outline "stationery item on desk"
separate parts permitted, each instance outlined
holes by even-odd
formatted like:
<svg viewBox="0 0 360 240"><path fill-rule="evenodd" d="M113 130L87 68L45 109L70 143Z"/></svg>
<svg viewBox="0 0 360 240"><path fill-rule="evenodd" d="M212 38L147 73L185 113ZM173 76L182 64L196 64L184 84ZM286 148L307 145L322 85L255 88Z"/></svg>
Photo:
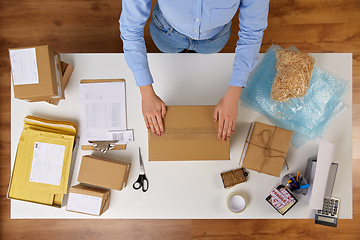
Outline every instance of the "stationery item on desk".
<svg viewBox="0 0 360 240"><path fill-rule="evenodd" d="M244 146L242 154L240 160L240 165L245 168L253 170L270 175L274 176L279 177L284 163L284 161L287 166L286 157L285 159L292 135L292 132L278 127L265 124L258 122L252 122L250 127Z"/></svg>
<svg viewBox="0 0 360 240"><path fill-rule="evenodd" d="M78 176L78 180L79 182L92 185L116 190L120 191L126 187L131 166L131 164L125 162L99 157L92 155L84 155L82 159Z"/></svg>
<svg viewBox="0 0 360 240"><path fill-rule="evenodd" d="M44 101L48 102L55 101L55 103L60 99L64 99L64 89L62 77L62 69L60 55L47 45L39 46L28 48L21 48L9 49L11 68L11 78L12 78L14 94L15 98L33 102Z"/></svg>
<svg viewBox="0 0 360 240"><path fill-rule="evenodd" d="M335 183L338 166L338 163L332 163L330 167L329 173L326 185L325 193L324 198L331 198L333 189ZM308 195L311 196L312 188L312 184L314 181L315 173L317 162L317 157L308 159L308 161L305 174L305 178L309 180L310 185L308 189Z"/></svg>
<svg viewBox="0 0 360 240"><path fill-rule="evenodd" d="M309 184L307 182L306 178L304 178L301 174L300 176L299 170L296 177L295 177L291 174L290 173L285 175L282 179L282 185L284 185L286 189L293 193L301 193L304 195L306 194L306 190L309 186Z"/></svg>
<svg viewBox="0 0 360 240"><path fill-rule="evenodd" d="M109 207L110 197L111 192L110 189L99 188L95 187L88 186L80 183L80 184L73 186L70 188L68 201L66 209L68 211L98 216L102 215Z"/></svg>
<svg viewBox="0 0 360 240"><path fill-rule="evenodd" d="M316 168L315 173L314 179L312 184L312 188L310 200L309 204L311 209L321 209L323 205L323 201L325 194L326 187L329 173L333 158L335 148L334 144L327 142L320 142L318 151Z"/></svg>
<svg viewBox="0 0 360 240"><path fill-rule="evenodd" d="M235 213L240 213L244 211L247 203L246 198L239 193L234 192L234 193L229 194L226 201L228 209L232 212Z"/></svg>
<svg viewBox="0 0 360 240"><path fill-rule="evenodd" d="M125 150L128 142L133 141L133 130L127 130L126 115L125 79L94 79L92 80L81 80L80 85L80 104L81 146L82 150L92 150L96 149L103 153L111 149L116 150Z"/></svg>
<svg viewBox="0 0 360 240"><path fill-rule="evenodd" d="M15 159L12 175L10 181L7 197L11 199L15 199L43 204L57 207L61 207L66 204L67 194L70 184L78 146L78 138L76 138L77 127L73 122L57 121L29 116L24 117L24 126L20 138Z"/></svg>
<svg viewBox="0 0 360 240"><path fill-rule="evenodd" d="M278 187L272 189L269 195L266 199L266 201L270 203L280 214L285 215L298 201L283 185L279 185Z"/></svg>
<svg viewBox="0 0 360 240"><path fill-rule="evenodd" d="M139 156L140 168L140 172L139 176L137 180L133 185L133 187L135 190L139 190L141 188L143 192L146 192L148 189L149 185L145 172L145 170L141 154L140 147L139 150Z"/></svg>
<svg viewBox="0 0 360 240"><path fill-rule="evenodd" d="M330 198L324 198L323 205L322 209L316 210L315 215L315 223L317 224L334 227L337 227L337 222L339 211L340 199L332 197Z"/></svg>
<svg viewBox="0 0 360 240"><path fill-rule="evenodd" d="M218 138L218 123L213 121L213 115L215 106L204 105L202 106L167 106L167 111L164 120L163 119L165 133L159 137L152 134L150 130L148 133L149 157L149 161L186 161L209 160L230 160L230 146L229 141L223 141Z"/></svg>
<svg viewBox="0 0 360 240"><path fill-rule="evenodd" d="M299 171L297 172L296 181L299 182Z"/></svg>
<svg viewBox="0 0 360 240"><path fill-rule="evenodd" d="M232 170L225 172L223 172L220 174L222 179L223 184L225 188L230 188L236 185L241 183L246 182L246 178L248 175L248 173L243 170L245 169L241 168L237 168L239 169Z"/></svg>

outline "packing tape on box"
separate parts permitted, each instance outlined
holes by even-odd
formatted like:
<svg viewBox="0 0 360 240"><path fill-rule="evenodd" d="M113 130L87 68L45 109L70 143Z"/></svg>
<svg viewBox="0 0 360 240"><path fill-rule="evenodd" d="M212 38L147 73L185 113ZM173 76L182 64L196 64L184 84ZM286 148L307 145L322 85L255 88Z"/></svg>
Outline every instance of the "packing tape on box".
<svg viewBox="0 0 360 240"><path fill-rule="evenodd" d="M227 206L230 211L234 213L240 213L244 211L247 203L245 197L240 194L241 193L234 192L230 194L229 194L226 201Z"/></svg>

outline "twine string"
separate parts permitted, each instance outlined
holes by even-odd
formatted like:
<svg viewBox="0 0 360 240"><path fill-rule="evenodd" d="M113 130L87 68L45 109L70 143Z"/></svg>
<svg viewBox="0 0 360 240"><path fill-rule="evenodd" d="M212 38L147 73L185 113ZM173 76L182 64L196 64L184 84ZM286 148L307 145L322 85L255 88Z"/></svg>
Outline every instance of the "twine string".
<svg viewBox="0 0 360 240"><path fill-rule="evenodd" d="M269 163L271 157L279 157L283 158L288 170L289 170L289 165L288 167L287 161L285 157L286 153L280 151L276 149L273 149L271 148L275 131L276 131L276 125L274 133L267 129L262 131L259 135L259 139L262 146L259 146L255 144L251 143L252 144L259 147L264 149L264 158L260 166L260 171L258 172L262 173L263 167ZM279 152L283 154L283 155L271 155L271 150L274 150ZM267 141L265 141L265 135L269 135L267 137Z"/></svg>

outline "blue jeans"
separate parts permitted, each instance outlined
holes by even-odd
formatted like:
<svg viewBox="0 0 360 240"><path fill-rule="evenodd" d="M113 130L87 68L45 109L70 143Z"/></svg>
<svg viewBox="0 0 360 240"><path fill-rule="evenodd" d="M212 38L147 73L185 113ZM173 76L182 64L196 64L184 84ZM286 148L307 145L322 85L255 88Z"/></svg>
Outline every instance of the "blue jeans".
<svg viewBox="0 0 360 240"><path fill-rule="evenodd" d="M203 40L196 40L189 37L175 30L168 22L163 16L158 6L158 3L156 3L152 15L152 20L150 26L150 33L153 40L158 49L163 52L168 53L176 53L181 52L186 49L189 50L193 50L199 53L207 54L219 52L226 44L230 38L231 30L231 21L223 27L221 31L211 38Z"/></svg>

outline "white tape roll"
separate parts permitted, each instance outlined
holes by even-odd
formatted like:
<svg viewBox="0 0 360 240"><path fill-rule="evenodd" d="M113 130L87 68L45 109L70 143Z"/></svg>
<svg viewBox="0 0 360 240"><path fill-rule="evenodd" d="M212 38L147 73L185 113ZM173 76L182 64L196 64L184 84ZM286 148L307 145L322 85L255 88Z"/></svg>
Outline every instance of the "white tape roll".
<svg viewBox="0 0 360 240"><path fill-rule="evenodd" d="M227 198L227 205L230 211L231 211L234 213L239 213L245 210L246 206L246 199L239 193L231 193Z"/></svg>

